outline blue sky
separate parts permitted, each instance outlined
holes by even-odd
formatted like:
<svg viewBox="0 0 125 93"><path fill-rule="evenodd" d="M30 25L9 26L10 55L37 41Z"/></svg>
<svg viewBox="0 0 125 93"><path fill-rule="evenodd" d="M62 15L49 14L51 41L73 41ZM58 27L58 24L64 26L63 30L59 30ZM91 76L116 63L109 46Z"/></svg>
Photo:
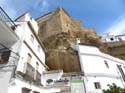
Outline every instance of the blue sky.
<svg viewBox="0 0 125 93"><path fill-rule="evenodd" d="M84 26L88 28L94 28L98 34L102 34L106 33L113 34L125 34L125 0L0 0L0 6L7 12L10 17L14 19L22 14L26 12L30 12L31 15L35 18L39 17L48 12L51 11L55 10L58 7L62 7L68 12L70 16L81 21L83 25Z"/></svg>

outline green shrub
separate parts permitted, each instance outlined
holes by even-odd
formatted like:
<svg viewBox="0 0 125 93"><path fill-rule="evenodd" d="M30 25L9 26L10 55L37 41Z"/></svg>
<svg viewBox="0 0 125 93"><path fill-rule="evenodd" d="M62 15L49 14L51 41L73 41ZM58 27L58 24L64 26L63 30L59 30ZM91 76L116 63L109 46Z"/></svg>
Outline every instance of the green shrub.
<svg viewBox="0 0 125 93"><path fill-rule="evenodd" d="M107 90L103 90L103 93L125 93L125 88L118 87L114 82L111 86L110 84L106 85L109 87Z"/></svg>

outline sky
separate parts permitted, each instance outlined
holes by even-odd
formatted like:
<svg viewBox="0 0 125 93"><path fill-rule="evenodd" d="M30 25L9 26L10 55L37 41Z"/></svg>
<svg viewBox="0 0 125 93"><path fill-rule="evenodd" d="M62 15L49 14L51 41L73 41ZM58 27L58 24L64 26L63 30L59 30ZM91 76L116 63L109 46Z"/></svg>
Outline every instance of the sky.
<svg viewBox="0 0 125 93"><path fill-rule="evenodd" d="M33 18L37 18L51 11L53 11L57 8L59 7L63 7L68 13L72 18L80 20L83 26L87 28L94 28L97 33L102 35L105 34L118 35L125 34L125 0L0 0L0 5L13 20L15 19L19 16L26 12L29 12L32 16Z"/></svg>

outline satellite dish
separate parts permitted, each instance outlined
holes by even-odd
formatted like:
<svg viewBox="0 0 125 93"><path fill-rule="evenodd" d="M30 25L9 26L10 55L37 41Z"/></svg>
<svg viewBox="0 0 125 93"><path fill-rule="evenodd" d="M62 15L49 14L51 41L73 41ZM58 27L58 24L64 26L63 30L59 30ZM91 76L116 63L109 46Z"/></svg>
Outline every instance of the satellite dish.
<svg viewBox="0 0 125 93"><path fill-rule="evenodd" d="M46 82L49 84L53 82L53 80L52 79L48 79Z"/></svg>

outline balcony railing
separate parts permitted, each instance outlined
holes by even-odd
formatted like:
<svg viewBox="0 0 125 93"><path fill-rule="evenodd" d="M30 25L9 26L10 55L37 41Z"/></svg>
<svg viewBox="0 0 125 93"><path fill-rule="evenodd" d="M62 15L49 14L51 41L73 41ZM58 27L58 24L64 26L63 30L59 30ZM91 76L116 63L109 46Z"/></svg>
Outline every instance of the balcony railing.
<svg viewBox="0 0 125 93"><path fill-rule="evenodd" d="M13 20L9 17L5 11L0 7L0 21L3 21L9 26L13 29L15 29L16 25Z"/></svg>
<svg viewBox="0 0 125 93"><path fill-rule="evenodd" d="M24 75L23 75L25 79L31 81L35 83L33 84L41 85L41 74L37 71L36 71L34 67L30 66L32 65L28 63L26 63L26 71Z"/></svg>
<svg viewBox="0 0 125 93"><path fill-rule="evenodd" d="M36 82L39 86L41 83L41 75L37 70L36 72Z"/></svg>
<svg viewBox="0 0 125 93"><path fill-rule="evenodd" d="M35 70L28 62L26 68L25 78L29 80L34 80Z"/></svg>

